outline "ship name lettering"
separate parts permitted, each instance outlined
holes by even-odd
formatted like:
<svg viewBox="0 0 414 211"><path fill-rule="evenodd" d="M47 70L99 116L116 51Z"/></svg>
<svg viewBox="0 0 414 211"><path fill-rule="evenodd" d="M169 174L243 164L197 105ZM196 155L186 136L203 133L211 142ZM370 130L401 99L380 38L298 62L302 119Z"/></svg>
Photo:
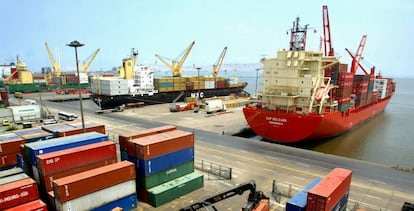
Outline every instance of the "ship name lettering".
<svg viewBox="0 0 414 211"><path fill-rule="evenodd" d="M287 121L287 119L283 118L274 117L270 117L266 116L266 120L269 121L277 122L286 123Z"/></svg>

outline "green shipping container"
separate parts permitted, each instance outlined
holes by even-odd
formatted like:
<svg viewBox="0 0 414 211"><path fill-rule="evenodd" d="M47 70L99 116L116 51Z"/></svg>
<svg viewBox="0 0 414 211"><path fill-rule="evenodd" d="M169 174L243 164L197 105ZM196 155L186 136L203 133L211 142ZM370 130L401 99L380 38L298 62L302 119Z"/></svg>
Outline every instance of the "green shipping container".
<svg viewBox="0 0 414 211"><path fill-rule="evenodd" d="M196 172L194 172L178 178L174 180L164 183L161 185L152 188L148 190L148 202L152 207L157 207L174 200L197 189L202 188L204 184L203 176L204 175Z"/></svg>
<svg viewBox="0 0 414 211"><path fill-rule="evenodd" d="M190 162L185 163L168 169L154 174L150 174L149 176L139 175L138 173L137 178L137 184L140 188L145 189L149 189L156 186L169 181L173 180L177 178L188 174L194 172L194 161L190 161Z"/></svg>

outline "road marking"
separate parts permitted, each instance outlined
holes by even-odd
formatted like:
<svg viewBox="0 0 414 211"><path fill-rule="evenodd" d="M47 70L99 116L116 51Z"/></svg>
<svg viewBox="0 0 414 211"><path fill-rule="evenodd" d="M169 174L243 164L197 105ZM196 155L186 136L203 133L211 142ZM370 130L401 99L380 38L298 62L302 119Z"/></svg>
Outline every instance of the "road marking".
<svg viewBox="0 0 414 211"><path fill-rule="evenodd" d="M377 200L381 200L383 198L377 197L372 195L366 194L366 197L373 198Z"/></svg>
<svg viewBox="0 0 414 211"><path fill-rule="evenodd" d="M262 170L268 171L274 173L274 171L270 169L265 168Z"/></svg>
<svg viewBox="0 0 414 211"><path fill-rule="evenodd" d="M386 183L378 180L374 180L370 179L367 181L374 183L385 185L386 185Z"/></svg>
<svg viewBox="0 0 414 211"><path fill-rule="evenodd" d="M213 157L219 159L223 159L223 157L221 156L213 155Z"/></svg>
<svg viewBox="0 0 414 211"><path fill-rule="evenodd" d="M247 153L251 153L249 152L244 150L240 150L240 152Z"/></svg>
<svg viewBox="0 0 414 211"><path fill-rule="evenodd" d="M266 158L274 160L279 160L281 159L271 156L265 156Z"/></svg>
<svg viewBox="0 0 414 211"><path fill-rule="evenodd" d="M304 163L296 162L294 163L297 165L306 167L310 167L310 165Z"/></svg>
<svg viewBox="0 0 414 211"><path fill-rule="evenodd" d="M219 148L227 148L225 146L221 145L215 145Z"/></svg>
<svg viewBox="0 0 414 211"><path fill-rule="evenodd" d="M305 178L297 176L293 176L293 177L301 180L305 180Z"/></svg>

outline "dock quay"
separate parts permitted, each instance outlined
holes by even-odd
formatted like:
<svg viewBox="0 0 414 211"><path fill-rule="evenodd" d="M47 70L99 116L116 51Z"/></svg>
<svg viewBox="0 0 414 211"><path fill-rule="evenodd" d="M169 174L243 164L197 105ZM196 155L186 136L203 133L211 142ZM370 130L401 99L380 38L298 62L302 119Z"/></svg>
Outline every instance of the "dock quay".
<svg viewBox="0 0 414 211"><path fill-rule="evenodd" d="M284 210L287 199L304 187L316 177L323 177L334 168L339 167L352 170L353 174L347 210L400 210L405 201L414 202L414 173L399 171L384 165L305 150L282 145L232 136L246 128L247 124L242 113L242 107L229 108L228 112L218 115L208 115L202 111L196 113L192 111L170 112L167 104L161 104L128 109L123 112L109 113L98 115L90 108L85 109L85 121L101 123L105 125L108 136L117 144L119 134L137 131L164 125L174 125L181 130L195 133L195 165L196 171L204 174L204 187L157 208L151 206L145 203L139 202L137 210L178 210L195 202L200 201L221 191L251 180L256 181L257 189L262 191L271 199L271 210ZM43 104L52 112L56 113L62 109L79 114L79 108L77 103L62 103L61 97L69 100L70 96L42 93ZM246 203L247 195L243 194L215 204L217 210L238 210ZM26 94L24 98L39 100L39 93ZM10 102L14 104L18 103L18 99L11 97ZM231 169L231 179L225 172ZM74 94L71 98L75 99L80 96ZM84 104L93 102L85 100ZM219 175L218 171L224 171Z"/></svg>

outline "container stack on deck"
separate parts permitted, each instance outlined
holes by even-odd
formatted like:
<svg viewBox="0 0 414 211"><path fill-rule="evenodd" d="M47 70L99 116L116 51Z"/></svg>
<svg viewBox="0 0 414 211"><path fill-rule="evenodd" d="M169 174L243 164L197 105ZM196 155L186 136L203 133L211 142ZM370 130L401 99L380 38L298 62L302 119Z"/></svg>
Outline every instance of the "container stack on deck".
<svg viewBox="0 0 414 211"><path fill-rule="evenodd" d="M120 136L119 138L121 153L121 159L134 162L137 176L137 190L140 201L146 202L155 207L158 207L190 192L203 187L203 175L198 173L194 172L194 133L177 130L175 126L164 126L143 131L140 133Z"/></svg>

